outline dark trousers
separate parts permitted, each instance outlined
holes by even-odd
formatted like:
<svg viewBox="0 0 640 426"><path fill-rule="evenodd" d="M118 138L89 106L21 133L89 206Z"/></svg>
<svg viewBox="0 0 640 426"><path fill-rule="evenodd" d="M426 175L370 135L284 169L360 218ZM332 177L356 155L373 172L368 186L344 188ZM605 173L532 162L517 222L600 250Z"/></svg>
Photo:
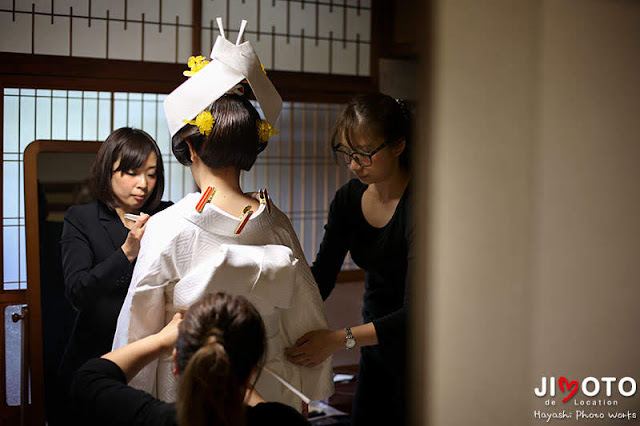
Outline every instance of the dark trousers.
<svg viewBox="0 0 640 426"><path fill-rule="evenodd" d="M406 398L404 374L405 362L398 363L385 358L379 346L361 347L361 355L351 420L353 426L385 425L402 426L406 424L407 415L406 410Z"/></svg>

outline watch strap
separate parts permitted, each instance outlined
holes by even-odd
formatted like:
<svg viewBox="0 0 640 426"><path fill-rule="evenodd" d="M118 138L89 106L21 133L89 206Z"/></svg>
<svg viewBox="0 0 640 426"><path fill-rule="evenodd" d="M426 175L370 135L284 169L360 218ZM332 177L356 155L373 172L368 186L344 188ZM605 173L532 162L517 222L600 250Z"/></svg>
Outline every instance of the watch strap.
<svg viewBox="0 0 640 426"><path fill-rule="evenodd" d="M355 347L356 342L351 330L349 326L345 328L346 333L345 342L345 348L348 350L354 349L352 348Z"/></svg>

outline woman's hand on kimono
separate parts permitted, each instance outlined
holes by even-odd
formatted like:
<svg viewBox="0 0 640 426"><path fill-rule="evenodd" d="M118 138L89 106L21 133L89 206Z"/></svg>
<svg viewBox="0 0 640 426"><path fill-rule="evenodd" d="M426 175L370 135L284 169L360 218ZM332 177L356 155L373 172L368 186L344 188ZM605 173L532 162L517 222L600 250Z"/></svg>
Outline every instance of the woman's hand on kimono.
<svg viewBox="0 0 640 426"><path fill-rule="evenodd" d="M170 322L160 331L155 335L158 342L163 352L170 352L174 348L178 335L178 327L183 317L183 313L179 312L174 315L174 316Z"/></svg>
<svg viewBox="0 0 640 426"><path fill-rule="evenodd" d="M124 243L121 247L125 255L131 264L137 258L140 248L140 242L144 234L146 228L146 224L150 216L144 213L140 213L140 218L136 220L130 230Z"/></svg>
<svg viewBox="0 0 640 426"><path fill-rule="evenodd" d="M308 332L297 340L294 347L285 349L285 354L288 360L296 365L308 367L314 367L320 364L335 352L344 347L344 342L346 334L344 330L334 330L322 329Z"/></svg>
<svg viewBox="0 0 640 426"><path fill-rule="evenodd" d="M161 355L171 351L177 339L178 333L178 326L182 320L182 313L176 313L173 318L162 330L103 355L102 357L111 361L118 365L129 382L142 368Z"/></svg>

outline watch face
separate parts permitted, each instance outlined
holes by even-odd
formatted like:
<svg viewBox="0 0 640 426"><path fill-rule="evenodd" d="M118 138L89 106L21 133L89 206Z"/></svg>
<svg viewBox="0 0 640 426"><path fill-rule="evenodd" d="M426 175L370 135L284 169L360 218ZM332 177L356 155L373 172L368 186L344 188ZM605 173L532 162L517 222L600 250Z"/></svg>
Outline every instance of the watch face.
<svg viewBox="0 0 640 426"><path fill-rule="evenodd" d="M352 349L354 346L355 348L356 343L355 339L351 338L349 338L345 340L345 345L347 349Z"/></svg>

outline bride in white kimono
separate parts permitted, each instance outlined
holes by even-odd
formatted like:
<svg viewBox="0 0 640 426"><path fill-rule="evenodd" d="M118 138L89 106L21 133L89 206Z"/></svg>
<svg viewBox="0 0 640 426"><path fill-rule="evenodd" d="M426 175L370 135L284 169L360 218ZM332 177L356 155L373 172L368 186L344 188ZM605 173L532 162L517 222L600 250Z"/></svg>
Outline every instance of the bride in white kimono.
<svg viewBox="0 0 640 426"><path fill-rule="evenodd" d="M176 311L185 310L205 294L222 291L247 297L257 308L265 322L268 342L265 365L312 400L323 399L333 394L331 358L315 368L299 367L286 360L283 349L293 346L297 339L308 331L328 327L321 297L290 221L270 200L265 190L255 194L243 194L239 182L240 171L250 169L274 130L269 123L275 123L283 102L264 73L256 56L248 42L235 45L226 40L222 28L208 64L190 61L197 72L166 98L165 109L171 133L174 156L183 164L189 165L195 181L203 193L192 193L148 221L129 290L119 317L113 347L118 348L156 332L171 320ZM145 367L129 384L145 390L166 401L175 400L177 383L169 356ZM301 400L271 375L262 372L255 387L267 401L282 402L300 410ZM263 120L242 92L240 81L247 79L268 120Z"/></svg>

